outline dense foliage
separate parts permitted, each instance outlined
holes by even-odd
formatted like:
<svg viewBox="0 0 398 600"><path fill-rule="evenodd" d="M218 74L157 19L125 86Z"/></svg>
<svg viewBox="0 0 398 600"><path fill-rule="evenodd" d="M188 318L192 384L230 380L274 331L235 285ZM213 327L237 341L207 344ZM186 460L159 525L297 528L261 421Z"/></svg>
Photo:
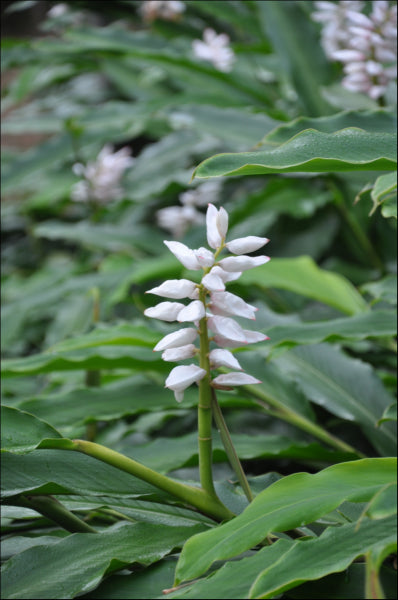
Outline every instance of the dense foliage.
<svg viewBox="0 0 398 600"><path fill-rule="evenodd" d="M396 579L396 485L395 481L396 423L396 125L390 49L376 38L390 31L371 2L328 3L240 0L184 2L71 2L51 7L36 40L3 39L3 69L8 82L3 92L2 313L2 561L3 598L394 598ZM249 502L229 461L219 420L213 430L213 469L216 494L226 508L225 518L162 486L167 478L199 487L197 424L198 387L189 386L180 405L164 383L172 366L152 349L163 337L177 329L175 324L148 318L143 313L158 300L145 292L165 281L193 277L162 242L175 239L192 249L205 245L205 210L209 202L229 212L229 237L266 236L269 262L245 272L227 288L257 309L255 328L271 339L231 350L243 368L262 383L217 390L218 401L255 500ZM344 45L329 49L316 5L349 5L356 29L376 27L368 72L355 80ZM142 475L135 461L157 472L159 480ZM17 1L10 9L23 11L38 3ZM395 3L375 2L392 11Z"/></svg>

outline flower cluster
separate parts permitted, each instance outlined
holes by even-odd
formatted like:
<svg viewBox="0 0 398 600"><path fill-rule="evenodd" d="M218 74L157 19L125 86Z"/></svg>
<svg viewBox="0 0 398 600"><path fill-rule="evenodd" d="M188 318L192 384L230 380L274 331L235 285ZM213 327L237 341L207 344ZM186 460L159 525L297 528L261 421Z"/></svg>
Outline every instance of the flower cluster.
<svg viewBox="0 0 398 600"><path fill-rule="evenodd" d="M252 253L264 246L269 240L263 237L249 236L225 242L228 228L228 215L224 208L217 209L211 202L206 212L207 242L214 252L204 247L192 249L177 241L164 241L166 245L187 270L203 270L204 274L199 284L187 279L169 280L147 292L172 300L163 302L145 310L144 315L170 322L193 323L195 327L187 327L166 335L155 347L154 351L162 351L162 360L175 362L195 357L201 352L193 343L199 335L202 343L203 339L207 340L207 327L214 334L208 339L218 346L210 351L208 356L210 369L225 367L236 370L229 373L216 376L210 383L214 388L229 389L234 386L261 382L250 375L243 373L239 362L227 348L235 348L268 339L265 335L259 332L244 329L231 317L236 316L255 320L256 308L234 294L225 291L226 283L238 279L243 271L256 267L269 261L267 256L249 256L245 253ZM191 363L190 365L174 367L166 380L166 387L173 390L177 401L182 401L184 390L194 382L198 382L207 374L207 370ZM219 255L225 247L232 255L219 259ZM177 301L187 297L191 302L186 305Z"/></svg>
<svg viewBox="0 0 398 600"><path fill-rule="evenodd" d="M134 160L130 155L130 150L127 146L113 153L111 145L105 145L99 154L95 162L90 162L85 165L81 163L77 163L73 166L73 170L76 175L85 177L84 179L78 182L73 186L71 196L74 201L81 202L87 202L91 201L96 203L103 204L113 200L119 199L122 195L122 190L120 183L124 171L133 164Z"/></svg>
<svg viewBox="0 0 398 600"><path fill-rule="evenodd" d="M195 189L189 190L179 195L181 206L172 206L161 209L157 211L156 216L158 225L169 232L176 238L181 238L192 225L204 223L204 215L196 209L209 203L209 197L213 203L217 202L220 189L220 181L209 181L200 185Z"/></svg>
<svg viewBox="0 0 398 600"><path fill-rule="evenodd" d="M144 20L150 22L156 19L160 19L172 21L176 20L180 17L181 13L185 11L185 4L178 0L145 0L140 7L140 11Z"/></svg>
<svg viewBox="0 0 398 600"><path fill-rule="evenodd" d="M210 28L206 28L203 33L203 40L194 40L192 43L194 54L197 58L211 62L217 70L224 72L231 72L235 58L234 52L229 46L229 39L228 35L224 33L217 35L215 31Z"/></svg>
<svg viewBox="0 0 398 600"><path fill-rule="evenodd" d="M331 60L336 60L343 63L345 76L341 83L345 88L355 92L365 93L371 98L376 100L385 94L389 82L396 80L397 68L397 4L390 6L389 1L381 0L372 2L372 11L368 16L361 12L365 3L358 1L342 1L337 3L326 1L315 2L317 10L312 16L314 20L323 23L322 44L326 54Z"/></svg>

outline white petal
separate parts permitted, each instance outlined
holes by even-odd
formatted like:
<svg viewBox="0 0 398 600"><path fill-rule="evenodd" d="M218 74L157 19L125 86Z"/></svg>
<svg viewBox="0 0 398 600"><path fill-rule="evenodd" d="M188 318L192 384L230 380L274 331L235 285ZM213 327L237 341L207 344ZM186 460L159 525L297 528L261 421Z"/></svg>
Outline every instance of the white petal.
<svg viewBox="0 0 398 600"><path fill-rule="evenodd" d="M178 316L178 321L181 322L191 321L192 322L198 321L205 316L205 308L203 303L199 300L194 300L188 305L182 309Z"/></svg>
<svg viewBox="0 0 398 600"><path fill-rule="evenodd" d="M191 358L196 354L196 346L192 344L188 344L180 347L166 349L162 354L162 359L165 361L169 361L173 362L186 359Z"/></svg>
<svg viewBox="0 0 398 600"><path fill-rule="evenodd" d="M241 341L236 341L221 335L217 333L214 337L214 342L222 348L238 348L244 345ZM244 329L243 332L245 336L246 340L245 344L255 343L257 342L264 341L269 339L269 337L260 332L253 331Z"/></svg>
<svg viewBox="0 0 398 600"><path fill-rule="evenodd" d="M232 319L227 317L217 316L212 316L208 318L208 324L210 329L216 334L220 335L225 338L235 342L240 342L246 345L246 337L243 330L237 322Z"/></svg>
<svg viewBox="0 0 398 600"><path fill-rule="evenodd" d="M164 241L165 244L169 249L183 265L188 269L195 270L199 270L201 267L193 251L185 245L180 242L174 241Z"/></svg>
<svg viewBox="0 0 398 600"><path fill-rule="evenodd" d="M228 229L228 214L225 209L221 207L218 212L216 223L217 223L217 228L221 237L225 239Z"/></svg>
<svg viewBox="0 0 398 600"><path fill-rule="evenodd" d="M216 208L213 204L209 203L206 215L207 240L210 247L216 249L220 247L222 242L222 238L219 231L217 226L217 222L218 212Z"/></svg>
<svg viewBox="0 0 398 600"><path fill-rule="evenodd" d="M202 279L202 283L206 288L207 290L212 291L221 291L225 290L225 285L222 279L211 271L211 272L205 275Z"/></svg>
<svg viewBox="0 0 398 600"><path fill-rule="evenodd" d="M203 247L193 251L196 257L199 264L203 267L211 267L214 263L214 254L209 250Z"/></svg>
<svg viewBox="0 0 398 600"><path fill-rule="evenodd" d="M215 385L216 387L223 386L231 386L239 385L256 384L262 382L252 376L245 373L241 373L231 372L233 373L223 374L218 376L212 380L212 385Z"/></svg>
<svg viewBox="0 0 398 600"><path fill-rule="evenodd" d="M178 299L189 297L193 294L197 288L195 283L189 280L185 279L176 279L172 280L168 280L163 283L159 286L145 292L165 297L167 298Z"/></svg>
<svg viewBox="0 0 398 600"><path fill-rule="evenodd" d="M199 367L193 364L186 366L183 365L175 367L170 373L165 383L165 387L169 388L175 392L175 397L178 402L182 401L183 397L182 392L193 383L202 379L206 374L206 370Z"/></svg>
<svg viewBox="0 0 398 600"><path fill-rule="evenodd" d="M257 250L262 247L269 242L268 238L259 237L255 236L246 236L248 237L239 238L231 241L226 244L227 249L234 254L239 255L248 253L253 252Z"/></svg>
<svg viewBox="0 0 398 600"><path fill-rule="evenodd" d="M223 366L234 369L242 370L242 368L237 360L232 353L227 350L221 349L215 349L210 352L209 357L212 368L215 368Z"/></svg>
<svg viewBox="0 0 398 600"><path fill-rule="evenodd" d="M228 257L221 260L219 264L225 271L230 272L239 272L247 270L266 263L271 259L266 256L261 256L253 257L242 255L240 256Z"/></svg>
<svg viewBox="0 0 398 600"><path fill-rule="evenodd" d="M251 319L255 319L255 312L257 308L247 303L242 299L240 297L228 292L211 292L211 302L209 307L214 314L220 314L222 315L227 314L239 316Z"/></svg>
<svg viewBox="0 0 398 600"><path fill-rule="evenodd" d="M211 269L210 273L216 275L217 275L221 278L224 283L236 280L240 277L242 273L240 272L234 272L234 273L223 270L220 266L217 265Z"/></svg>
<svg viewBox="0 0 398 600"><path fill-rule="evenodd" d="M264 334L260 332L248 330L243 330L246 337L247 344L248 343L254 343L267 340L270 339L269 337Z"/></svg>
<svg viewBox="0 0 398 600"><path fill-rule="evenodd" d="M196 338L198 334L197 330L193 328L185 328L171 333L162 338L154 348L154 351L162 351L167 349L179 347L188 344L192 343Z"/></svg>
<svg viewBox="0 0 398 600"><path fill-rule="evenodd" d="M176 302L162 302L153 307L148 308L143 312L147 317L156 318L162 320L171 322L176 320L181 310L185 308L184 304Z"/></svg>

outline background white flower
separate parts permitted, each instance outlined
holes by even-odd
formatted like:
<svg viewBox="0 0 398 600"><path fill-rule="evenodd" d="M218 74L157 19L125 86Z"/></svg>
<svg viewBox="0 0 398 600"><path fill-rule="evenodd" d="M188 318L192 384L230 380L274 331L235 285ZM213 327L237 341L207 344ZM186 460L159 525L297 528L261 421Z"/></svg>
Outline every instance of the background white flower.
<svg viewBox="0 0 398 600"><path fill-rule="evenodd" d="M232 70L235 57L233 50L229 46L229 37L224 33L217 35L215 31L210 28L206 28L203 33L203 40L194 40L192 44L194 55L198 58L212 63L217 70L224 72L229 72Z"/></svg>
<svg viewBox="0 0 398 600"><path fill-rule="evenodd" d="M139 10L144 20L149 22L156 19L173 20L177 20L185 10L185 3L178 0L145 0L141 5Z"/></svg>

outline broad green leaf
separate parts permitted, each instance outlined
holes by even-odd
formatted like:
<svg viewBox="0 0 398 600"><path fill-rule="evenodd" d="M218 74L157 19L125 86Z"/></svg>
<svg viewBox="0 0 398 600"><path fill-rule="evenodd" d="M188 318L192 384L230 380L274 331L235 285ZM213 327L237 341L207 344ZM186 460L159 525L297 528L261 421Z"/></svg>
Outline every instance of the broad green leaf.
<svg viewBox="0 0 398 600"><path fill-rule="evenodd" d="M227 597L233 599L274 597L277 592L273 591L271 595L263 595L264 591L278 589L278 593L294 587L306 581L319 579L331 573L341 571L348 567L353 560L364 554L373 546L380 543L390 543L394 538L394 522L391 518L384 520L376 526L367 518L358 529L357 523L352 523L337 527L329 527L319 538L291 541L282 538L270 546L263 548L254 555L237 561L228 562L212 575L170 594L170 598L209 598L222 599ZM330 548L334 549L332 555Z"/></svg>
<svg viewBox="0 0 398 600"><path fill-rule="evenodd" d="M368 438L380 453L384 455L395 455L396 449L396 438L394 429L385 424L377 428L377 423L386 407L392 403L393 399L372 368L367 364L344 354L341 350L328 344L298 347L274 359L283 372L294 379L307 398L343 419L359 424Z"/></svg>
<svg viewBox="0 0 398 600"><path fill-rule="evenodd" d="M37 537L29 537L21 535L16 535L2 539L1 548L1 558L3 562L9 559L13 556L33 547L43 545L49 546L60 541L60 536L56 535L41 535Z"/></svg>
<svg viewBox="0 0 398 600"><path fill-rule="evenodd" d="M353 111L345 111L332 115L317 118L301 117L280 125L264 137L262 141L266 144L278 145L286 142L294 136L305 130L312 129L325 133L332 133L349 127L362 129L370 133L388 133L395 129L396 125L396 117L391 111L381 110Z"/></svg>
<svg viewBox="0 0 398 600"><path fill-rule="evenodd" d="M104 579L96 589L88 594L79 597L89 600L110 600L124 598L128 598L131 600L141 600L144 598L149 600L161 597L163 590L171 588L173 584L175 565L175 559L171 557L166 557L166 559L158 562L150 566L143 570L134 572L129 575L116 573Z"/></svg>
<svg viewBox="0 0 398 600"><path fill-rule="evenodd" d="M296 441L285 436L271 435L250 435L234 433L232 439L235 449L240 459L247 460L259 458L289 458L299 461L328 461L335 462L347 460L355 457L346 453L338 453L327 450L319 444ZM137 460L142 463L158 471L166 473L175 469L198 464L197 433L192 433L176 438L164 438L160 437L143 445L133 446L129 443L122 443L118 451ZM213 462L223 462L228 460L219 436L215 436L213 443Z"/></svg>
<svg viewBox="0 0 398 600"><path fill-rule="evenodd" d="M261 175L273 173L308 172L329 172L369 170L373 171L394 170L396 163L396 136L392 133L371 133L355 127L351 127L332 133L326 133L312 129L304 130L286 142L276 147L269 146L254 152L230 153L218 154L201 162L194 172L194 177L205 178L218 176L243 175Z"/></svg>
<svg viewBox="0 0 398 600"><path fill-rule="evenodd" d="M370 502L365 514L372 519L383 519L397 513L397 483L387 485L376 494Z"/></svg>
<svg viewBox="0 0 398 600"><path fill-rule="evenodd" d="M26 493L43 494L77 494L99 496L110 495L108 496L127 497L153 496L158 500L168 496L156 488L133 476L79 453L56 450L36 450L30 454L20 455L4 452L2 456L2 496L6 498Z"/></svg>
<svg viewBox="0 0 398 600"><path fill-rule="evenodd" d="M1 411L2 450L6 450L15 453L25 453L34 449L42 439L61 437L59 433L51 426L47 423L26 412L13 408L2 406Z"/></svg>
<svg viewBox="0 0 398 600"><path fill-rule="evenodd" d="M371 192L371 196L373 203L373 211L380 205L384 207L388 205L388 211L391 212L391 216L397 216L397 172L387 174L378 177ZM385 217L390 215L384 215L383 210L382 212ZM395 205L395 212L393 208Z"/></svg>
<svg viewBox="0 0 398 600"><path fill-rule="evenodd" d="M141 346L149 348L153 348L162 336L142 325L135 325L127 323L123 323L113 326L105 323L96 325L95 329L85 335L67 339L51 347L47 352L66 352L84 348L97 347L107 345L122 345Z"/></svg>
<svg viewBox="0 0 398 600"><path fill-rule="evenodd" d="M396 520L390 517L376 522L369 520L363 520L358 528L357 522L335 528L329 528L318 538L295 543L278 562L265 569L257 578L251 588L248 598L272 598L279 593L296 586L307 580L318 579L331 573L341 571L348 567L353 561L381 544L388 547L396 541ZM331 547L333 551L331 556Z"/></svg>
<svg viewBox="0 0 398 600"><path fill-rule="evenodd" d="M2 376L27 375L52 372L56 371L109 369L114 368L124 368L138 370L157 370L161 372L166 372L167 368L159 357L155 355L149 348L125 346L103 346L99 348L84 348L59 353L53 352L48 352L19 359L7 359L2 362Z"/></svg>
<svg viewBox="0 0 398 600"><path fill-rule="evenodd" d="M201 576L217 560L222 560L236 556L258 544L272 531L284 531L310 523L337 507L345 500L362 502L370 499L385 485L395 480L395 470L396 460L388 458L373 458L338 464L312 475L307 473L298 473L290 475L275 483L258 495L242 514L215 529L191 538L184 546L176 569L176 583Z"/></svg>
<svg viewBox="0 0 398 600"><path fill-rule="evenodd" d="M270 338L267 346L284 346L288 347L296 345L315 344L325 341L333 342L338 341L352 341L375 337L392 336L396 334L396 319L393 311L374 311L357 314L349 317L316 322L303 322L298 324L280 325L274 326L267 330L267 334Z"/></svg>
<svg viewBox="0 0 398 600"><path fill-rule="evenodd" d="M324 303L337 309L344 313L353 315L367 310L367 305L355 288L349 281L339 274L320 269L310 257L302 256L298 258L274 258L269 263L260 266L253 270L244 272L239 280L240 285L257 285L265 289L274 287L291 291Z"/></svg>
<svg viewBox="0 0 398 600"><path fill-rule="evenodd" d="M395 402L388 406L385 410L381 418L378 422L378 424L380 424L386 421L397 421L397 402Z"/></svg>
<svg viewBox="0 0 398 600"><path fill-rule="evenodd" d="M393 274L390 274L378 281L367 283L361 286L362 291L370 294L374 298L373 303L383 301L396 306L397 304L397 275Z"/></svg>
<svg viewBox="0 0 398 600"><path fill-rule="evenodd" d="M2 582L2 590L5 597L27 599L35 598L52 599L69 599L95 588L105 575L134 563L146 566L161 559L175 548L181 546L189 536L201 530L204 526L196 525L191 528L172 527L142 523L136 524L118 524L99 534L74 534L48 547L44 545L31 548L9 560L3 567Z"/></svg>

